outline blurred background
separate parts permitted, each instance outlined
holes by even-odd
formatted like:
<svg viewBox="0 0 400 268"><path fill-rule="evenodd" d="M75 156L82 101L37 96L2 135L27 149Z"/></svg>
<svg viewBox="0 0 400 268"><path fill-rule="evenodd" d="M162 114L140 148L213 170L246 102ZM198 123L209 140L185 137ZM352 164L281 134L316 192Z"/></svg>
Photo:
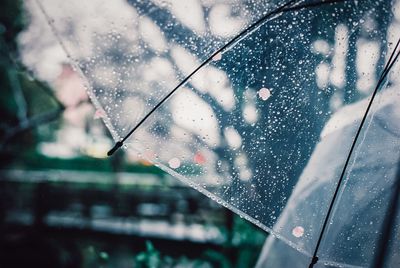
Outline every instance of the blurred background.
<svg viewBox="0 0 400 268"><path fill-rule="evenodd" d="M120 150L110 158L105 155L116 139L120 139L130 129L175 86L203 61L243 30L285 0L256 1L248 0L196 0L174 1L165 0L139 1L128 0L56 1L50 0L30 1L2 0L0 9L0 267L200 267L254 267L267 233L218 204L223 202L268 231L276 232L295 245L302 246L301 238L308 230L297 234L290 224L283 230L272 230L317 143L324 125L339 111L370 96L386 60L400 33L400 0L365 1L360 7L357 1L346 1L343 6L327 5L301 12L290 11L264 24L222 54L218 54L189 81L139 129L129 141L132 150ZM184 178L212 198L207 197L164 172L144 159L150 159L178 177ZM331 131L347 121L341 118L327 130ZM398 84L400 76L392 76L387 85ZM88 93L92 95L96 106L89 100Z"/></svg>
<svg viewBox="0 0 400 268"><path fill-rule="evenodd" d="M53 76L52 83L45 82L21 62L21 42L26 44L23 33L28 29L32 19L27 12L23 1L3 0L0 9L0 179L0 267L114 267L250 267L254 265L266 236L264 232L193 189L181 183L148 162L121 150L110 158L105 158L105 153L113 144L112 138L101 120L102 112L94 109L88 98L80 77L67 62L66 55L35 53L35 61L48 63L44 69ZM53 57L55 64L50 64L43 57Z"/></svg>

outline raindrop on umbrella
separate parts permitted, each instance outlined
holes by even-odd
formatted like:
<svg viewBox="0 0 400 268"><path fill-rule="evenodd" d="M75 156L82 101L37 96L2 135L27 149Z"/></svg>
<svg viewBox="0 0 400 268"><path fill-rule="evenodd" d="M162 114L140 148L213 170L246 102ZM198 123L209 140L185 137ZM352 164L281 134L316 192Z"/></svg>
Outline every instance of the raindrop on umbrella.
<svg viewBox="0 0 400 268"><path fill-rule="evenodd" d="M372 248L363 248L361 253L352 246L341 245L335 252L329 251L328 242L341 240L340 233L350 225L351 219L339 221L338 211L345 215L346 209L333 210L333 206L348 203L368 205L373 201L371 192L356 191L358 179L354 172L361 166L368 170L363 163L348 166L349 148L363 140L368 143L375 135L381 138L380 147L370 141L369 148L385 148L385 153L372 153L356 150L361 159L370 159L388 168L396 162L388 152L396 149L395 142L383 139L390 131L382 131L374 121L368 121L371 132L363 132L362 139L355 135L364 115L369 115L367 107L373 88L363 89L363 81L382 87L382 103L396 100L396 95L387 97L390 87L399 87L395 80L385 84L385 78L374 82L375 76L383 67L385 40L392 17L392 3L386 0L366 1L362 6L353 1L299 1L287 1L274 9L261 7L263 1L253 3L257 7L250 8L244 20L249 22L235 37L224 45L220 42L221 38L208 33L204 23L178 16L179 20L153 23L153 13L141 6L140 2L132 1L117 12L104 10L105 18L114 18L116 27L137 20L142 28L146 24L153 34L142 37L138 32L137 41L125 27L118 29L120 38L114 42L112 31L106 27L92 29L96 34L95 44L106 44L90 51L96 56L92 67L85 57L75 59L86 67L83 71L93 88L92 92L98 107L109 107L104 120L118 141L111 154L133 135L136 144L143 143L160 156L156 161L159 166L168 166L196 185L212 184L212 193L236 212L297 250L277 251L284 260L299 263L301 258L305 259L303 267L319 258L334 266L371 264ZM79 46L82 35L72 36L76 31L64 30L65 25L82 25L62 16L74 12L67 12L71 1L60 2L62 12L54 12L60 19L55 18L51 24L74 55L82 55L84 46ZM361 234L357 223L352 236L372 241L380 234L377 230L384 208L372 210L377 216L367 237ZM181 167L181 159L186 159L185 168L204 161L194 150L208 157L194 176ZM240 145L232 147L232 135L224 135L224 129L234 129ZM365 64L366 54L359 56L362 44L378 51L368 50L371 60ZM362 175L373 182L375 177L389 178L377 168L370 176ZM386 116L378 117L389 129L397 120L389 120L389 114L381 112ZM393 54L383 72L386 77L398 56ZM179 35L171 33L171 24L188 30ZM333 195L342 188L343 178L350 194ZM257 100L268 101L269 109L258 106ZM341 176L340 171L355 175L357 180ZM370 27L352 23L362 20L370 21ZM324 224L329 217L337 221L332 226ZM350 197L365 198L364 202L355 203ZM243 114L253 114L251 123ZM58 5L41 6L43 11ZM240 2L235 8L246 6L247 2ZM387 182L379 189L391 189ZM145 20L140 16L136 18L131 14L144 14ZM357 215L360 208L348 211ZM382 198L378 204L385 204L386 199ZM135 12L121 13L132 8ZM320 85L329 90L321 92ZM44 12L49 19L52 12ZM145 107L138 114L137 107ZM133 55L121 58L117 55ZM216 181L224 181L218 187ZM91 32L87 26L84 33Z"/></svg>
<svg viewBox="0 0 400 268"><path fill-rule="evenodd" d="M266 88L261 88L258 92L259 97L264 101L268 100L270 98L271 94L270 90Z"/></svg>
<svg viewBox="0 0 400 268"><path fill-rule="evenodd" d="M297 227L293 228L292 232L293 236L297 237L298 238L303 236L304 234L304 228L301 226L295 226Z"/></svg>
<svg viewBox="0 0 400 268"><path fill-rule="evenodd" d="M168 161L168 163L170 167L170 168L175 169L179 168L181 164L181 161L179 160L180 159L175 157L173 158Z"/></svg>

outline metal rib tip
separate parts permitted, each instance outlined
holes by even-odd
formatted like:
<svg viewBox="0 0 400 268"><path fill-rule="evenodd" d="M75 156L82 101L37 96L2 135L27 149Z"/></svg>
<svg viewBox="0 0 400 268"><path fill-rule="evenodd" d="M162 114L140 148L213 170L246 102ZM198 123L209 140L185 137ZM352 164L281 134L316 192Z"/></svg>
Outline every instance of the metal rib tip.
<svg viewBox="0 0 400 268"><path fill-rule="evenodd" d="M118 141L114 146L112 149L107 152L107 156L110 156L114 154L116 150L117 151L121 146L122 148L123 143L122 141Z"/></svg>

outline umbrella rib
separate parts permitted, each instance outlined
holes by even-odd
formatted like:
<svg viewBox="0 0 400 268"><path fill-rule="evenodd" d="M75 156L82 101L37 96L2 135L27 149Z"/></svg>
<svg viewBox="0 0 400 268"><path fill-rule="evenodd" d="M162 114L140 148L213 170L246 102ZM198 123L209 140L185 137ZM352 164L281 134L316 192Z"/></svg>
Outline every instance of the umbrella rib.
<svg viewBox="0 0 400 268"><path fill-rule="evenodd" d="M221 53L233 46L238 42L250 34L260 26L264 22L268 19L277 14L287 12L304 9L305 8L316 7L321 5L342 2L347 0L322 0L322 1L303 4L298 4L304 0L291 0L274 10L270 12L255 22L247 28L241 32L219 49L215 52L195 69L172 90L155 106L130 130L126 136L116 143L107 153L108 157L109 156L113 155L118 149L122 147L124 143L145 121L164 103L184 84L196 73L203 67L212 61L213 57L220 53Z"/></svg>
<svg viewBox="0 0 400 268"><path fill-rule="evenodd" d="M369 102L360 124L358 128L343 168L334 193L324 220L319 237L317 242L309 268L312 268L318 261L317 254L325 231L333 209L334 204L336 200L341 185L344 179L348 165L350 161L351 156L355 148L356 143L369 113L370 109L379 89L387 76L390 70L398 59L400 55L400 49L396 54L396 51L400 44L400 37L384 69L383 70Z"/></svg>

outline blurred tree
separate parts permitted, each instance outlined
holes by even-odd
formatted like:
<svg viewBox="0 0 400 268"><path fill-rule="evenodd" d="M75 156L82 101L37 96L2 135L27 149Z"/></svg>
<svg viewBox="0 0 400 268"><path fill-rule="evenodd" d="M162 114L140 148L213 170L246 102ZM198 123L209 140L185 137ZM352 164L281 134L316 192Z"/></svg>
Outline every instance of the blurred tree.
<svg viewBox="0 0 400 268"><path fill-rule="evenodd" d="M32 129L38 125L52 121L58 118L64 108L62 104L55 98L51 90L43 83L36 80L26 72L25 68L20 63L17 42L17 37L27 23L24 15L22 1L5 0L1 2L0 17L0 85L2 92L0 99L0 166L7 165L24 152L28 152L32 149L34 149L37 142L36 133Z"/></svg>
<svg viewBox="0 0 400 268"><path fill-rule="evenodd" d="M16 38L18 34L22 29L24 24L21 14L21 1L5 0L7 1L2 1L0 12L0 85L2 92L0 99L0 115L1 119L0 126L0 138L4 139L8 130L9 126L18 124L18 119L17 112L18 108L14 98L13 90L11 90L13 81L10 80L14 78L12 74L9 70L14 68L11 57L14 57L17 52Z"/></svg>

